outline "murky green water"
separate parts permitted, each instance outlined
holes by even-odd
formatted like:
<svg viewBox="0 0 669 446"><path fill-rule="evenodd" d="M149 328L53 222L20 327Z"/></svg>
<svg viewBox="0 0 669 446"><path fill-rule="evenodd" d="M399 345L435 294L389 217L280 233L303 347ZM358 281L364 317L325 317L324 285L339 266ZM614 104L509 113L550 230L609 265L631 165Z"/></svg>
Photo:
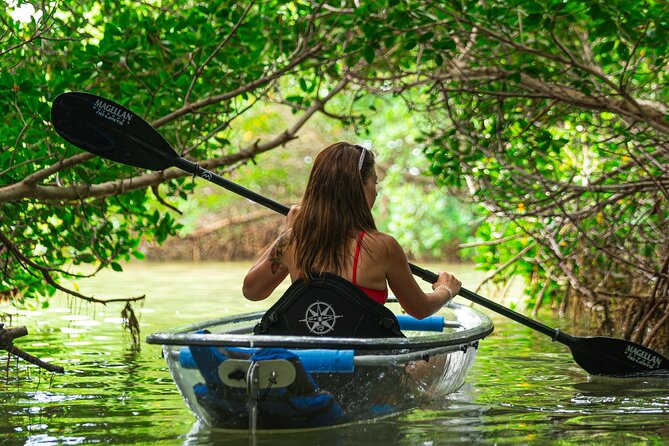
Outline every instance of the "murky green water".
<svg viewBox="0 0 669 446"><path fill-rule="evenodd" d="M496 325L495 333L481 343L479 354L465 386L456 393L399 416L334 429L276 434L259 434L250 439L246 433L212 431L197 425L178 393L157 347L143 344L140 352L130 351L128 336L120 329L120 304L92 306L62 298L45 311L24 313L14 317L13 326L26 325L31 333L15 343L29 352L66 368L65 375L51 375L12 359L9 373L0 376L0 444L42 445L71 444L150 444L367 445L536 444L669 445L669 379L592 380L573 362L567 349L524 327L491 314ZM103 298L147 294L147 300L138 311L143 337L152 332L205 319L268 308L270 302L250 303L240 297L239 282L248 264L130 264L122 274L108 272L95 279L79 283L82 291ZM467 287L474 287L477 278L463 268L457 272Z"/></svg>

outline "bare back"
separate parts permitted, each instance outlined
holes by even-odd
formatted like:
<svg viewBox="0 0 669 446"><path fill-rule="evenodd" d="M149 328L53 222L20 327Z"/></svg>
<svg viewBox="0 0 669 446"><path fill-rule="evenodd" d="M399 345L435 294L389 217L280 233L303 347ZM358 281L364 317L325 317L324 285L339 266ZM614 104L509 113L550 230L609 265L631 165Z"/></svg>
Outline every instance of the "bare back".
<svg viewBox="0 0 669 446"><path fill-rule="evenodd" d="M380 290L387 288L386 274L387 270L388 256L385 239L388 235L374 231L375 232L366 233L363 239L359 254L356 275L356 283L363 287ZM343 270L337 273L342 277L353 283L353 268L357 239L351 239L348 243L348 248L345 255L346 259ZM296 280L300 277L300 273L296 268L294 250L292 246L287 248L281 260L288 268L292 281Z"/></svg>

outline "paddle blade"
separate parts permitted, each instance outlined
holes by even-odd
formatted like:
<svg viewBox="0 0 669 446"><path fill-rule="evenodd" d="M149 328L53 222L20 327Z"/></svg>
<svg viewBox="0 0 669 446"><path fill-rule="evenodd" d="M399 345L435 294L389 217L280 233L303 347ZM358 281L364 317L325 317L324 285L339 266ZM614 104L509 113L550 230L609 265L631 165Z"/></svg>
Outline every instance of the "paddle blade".
<svg viewBox="0 0 669 446"><path fill-rule="evenodd" d="M653 350L632 342L608 337L571 337L570 342L566 343L571 350L574 359L584 370L593 375L623 375L645 373L660 370L669 370L669 360Z"/></svg>
<svg viewBox="0 0 669 446"><path fill-rule="evenodd" d="M150 124L128 109L107 99L92 94L80 92L69 92L58 95L52 104L51 119L58 134L77 147L104 158L124 164L151 170L163 170L172 166L179 157L169 144Z"/></svg>

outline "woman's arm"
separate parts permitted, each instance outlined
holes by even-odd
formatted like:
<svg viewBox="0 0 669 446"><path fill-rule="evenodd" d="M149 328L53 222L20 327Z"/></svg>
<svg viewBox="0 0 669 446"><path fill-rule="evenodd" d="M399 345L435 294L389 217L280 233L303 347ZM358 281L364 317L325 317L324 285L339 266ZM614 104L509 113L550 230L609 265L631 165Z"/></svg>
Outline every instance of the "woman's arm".
<svg viewBox="0 0 669 446"><path fill-rule="evenodd" d="M418 319L422 319L433 314L446 304L459 292L461 284L459 280L447 272L440 272L438 280L432 285L434 292L424 293L412 275L406 255L399 244L393 237L386 235L385 242L387 253L387 279L390 287L403 309L410 315Z"/></svg>
<svg viewBox="0 0 669 446"><path fill-rule="evenodd" d="M284 256L288 247L290 239L290 230L296 217L299 212L300 206L293 205L289 211L283 228L281 233L274 242L261 256L258 260L251 268L244 279L242 289L243 294L248 300L257 301L267 298L281 282L285 279L289 272Z"/></svg>
<svg viewBox="0 0 669 446"><path fill-rule="evenodd" d="M275 241L261 256L258 260L251 268L244 279L242 289L243 294L248 300L257 301L267 298L274 290L286 277L289 271L287 267L283 262L283 257L287 248L289 237L289 232L283 232Z"/></svg>

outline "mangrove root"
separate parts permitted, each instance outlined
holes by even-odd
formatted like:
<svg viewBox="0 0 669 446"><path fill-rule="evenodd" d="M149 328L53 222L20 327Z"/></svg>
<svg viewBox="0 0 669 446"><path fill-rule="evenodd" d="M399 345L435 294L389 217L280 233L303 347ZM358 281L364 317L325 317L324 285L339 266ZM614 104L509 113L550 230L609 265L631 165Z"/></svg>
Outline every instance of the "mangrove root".
<svg viewBox="0 0 669 446"><path fill-rule="evenodd" d="M0 324L0 349L6 350L11 354L16 356L30 363L38 366L50 372L64 373L64 367L59 366L48 363L26 352L13 344L14 339L27 335L28 332L25 326L5 329L4 324Z"/></svg>

